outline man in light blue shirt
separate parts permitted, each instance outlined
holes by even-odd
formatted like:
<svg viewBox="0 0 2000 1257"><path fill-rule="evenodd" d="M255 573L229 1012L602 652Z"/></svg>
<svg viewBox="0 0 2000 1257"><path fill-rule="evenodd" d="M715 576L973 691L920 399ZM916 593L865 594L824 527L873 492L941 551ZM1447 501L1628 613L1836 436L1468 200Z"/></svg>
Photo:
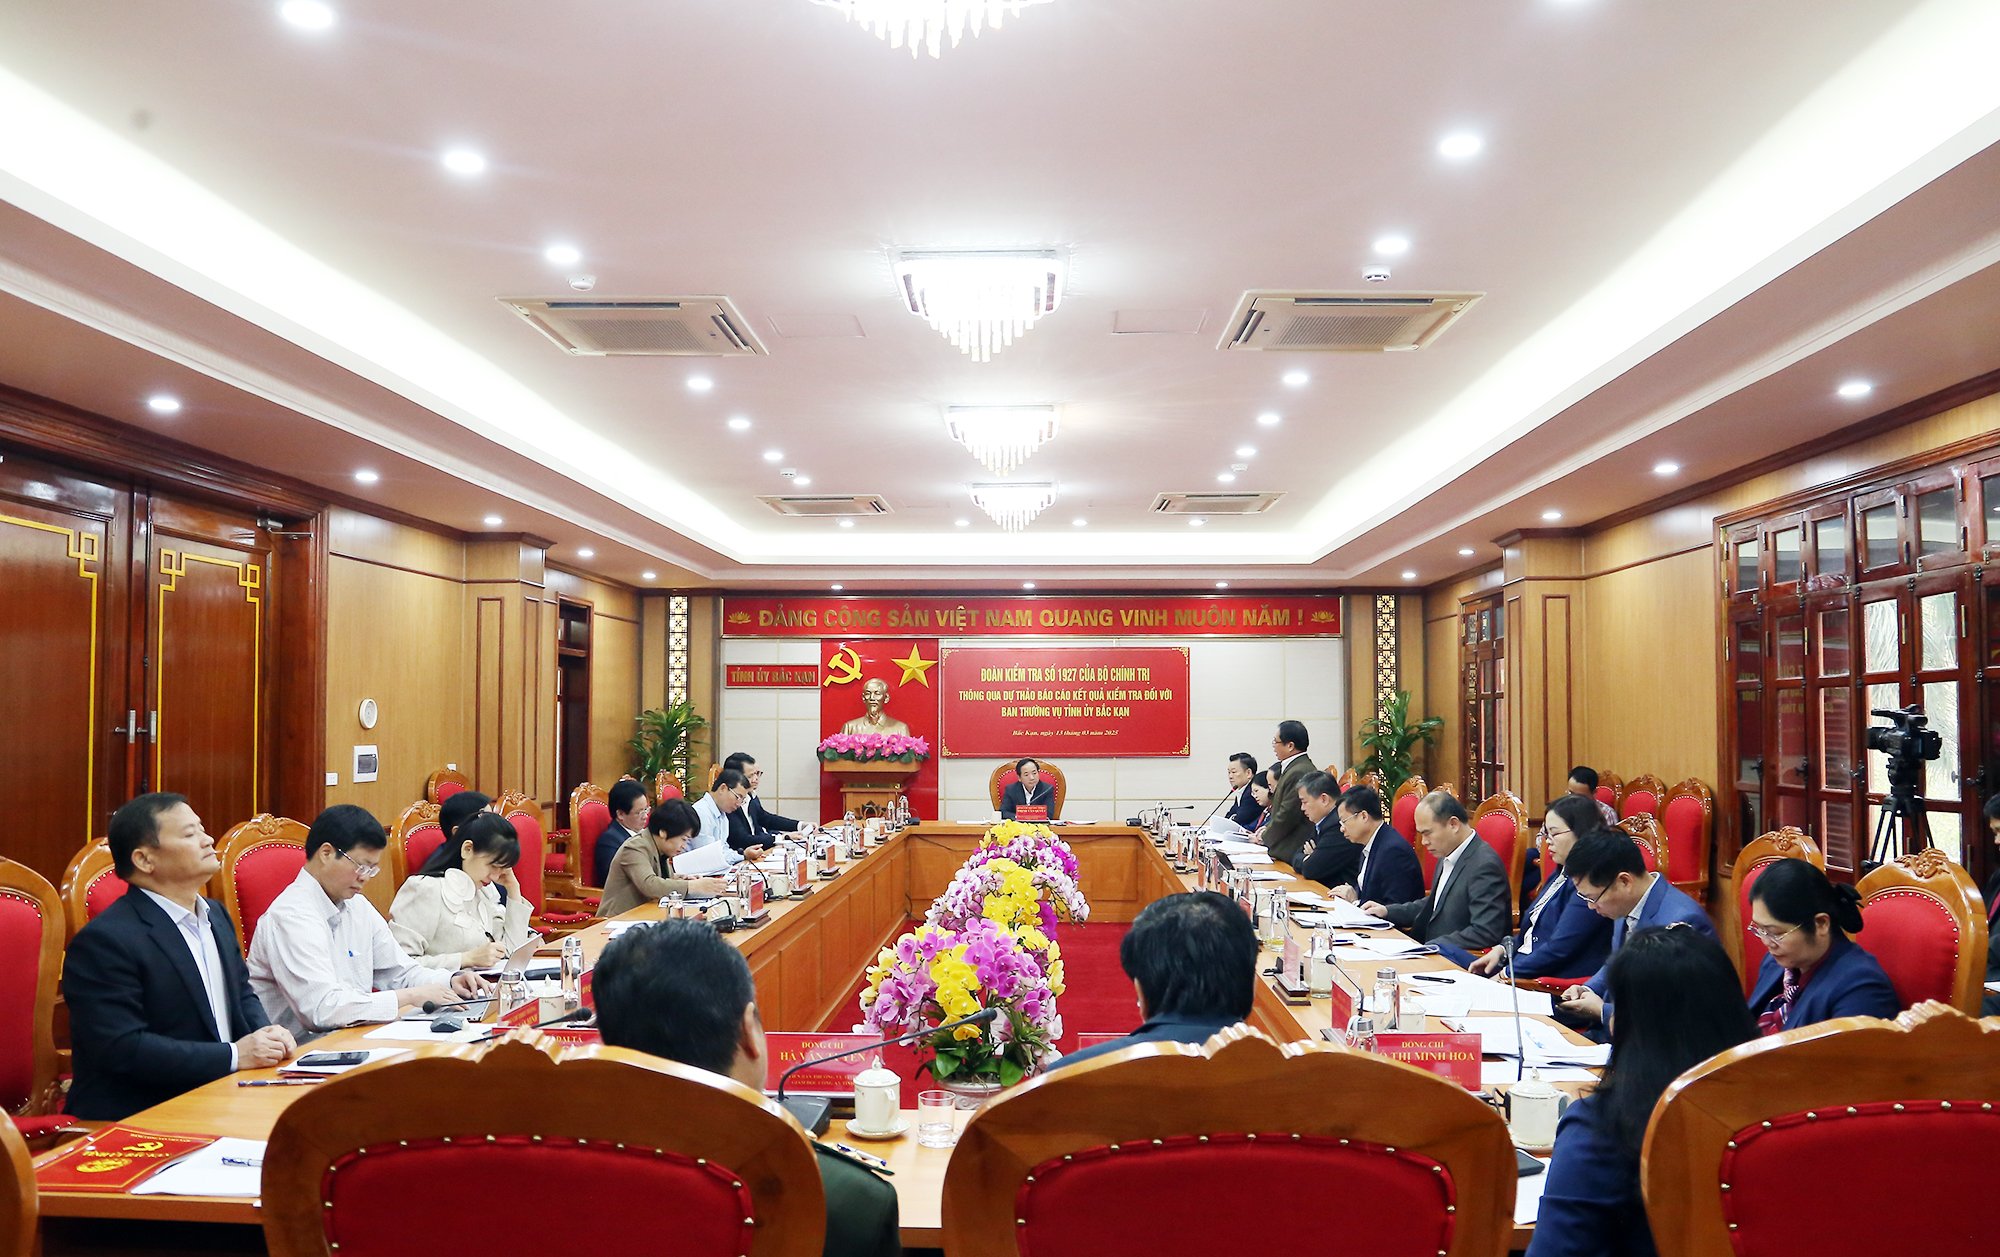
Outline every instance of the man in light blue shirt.
<svg viewBox="0 0 2000 1257"><path fill-rule="evenodd" d="M745 805L750 793L749 784L743 773L734 769L723 769L717 775L708 793L694 804L694 810L700 822L699 829L689 842L687 850L692 851L718 844L726 848L729 831L728 817ZM745 856L729 848L728 864L740 863ZM754 858L763 850L755 847L749 854Z"/></svg>

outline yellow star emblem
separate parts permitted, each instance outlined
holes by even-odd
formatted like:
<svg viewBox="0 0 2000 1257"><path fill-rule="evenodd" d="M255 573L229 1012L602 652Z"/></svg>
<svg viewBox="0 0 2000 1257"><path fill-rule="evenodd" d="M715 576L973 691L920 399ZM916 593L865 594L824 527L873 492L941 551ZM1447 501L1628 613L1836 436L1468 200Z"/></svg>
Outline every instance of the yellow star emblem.
<svg viewBox="0 0 2000 1257"><path fill-rule="evenodd" d="M910 654L907 658L890 660L902 669L902 674L898 683L899 687L914 680L928 687L928 670L936 665L937 661L922 659L919 646L913 645Z"/></svg>

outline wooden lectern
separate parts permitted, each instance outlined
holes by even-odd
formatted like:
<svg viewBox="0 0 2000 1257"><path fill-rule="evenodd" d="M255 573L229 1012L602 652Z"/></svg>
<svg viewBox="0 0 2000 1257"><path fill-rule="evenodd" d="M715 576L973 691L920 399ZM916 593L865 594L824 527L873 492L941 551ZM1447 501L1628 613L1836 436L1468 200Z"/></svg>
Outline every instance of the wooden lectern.
<svg viewBox="0 0 2000 1257"><path fill-rule="evenodd" d="M857 817L889 814L898 795L906 792L909 782L919 771L921 763L896 760L837 760L822 760L823 771L837 778L842 796L843 811L853 811Z"/></svg>

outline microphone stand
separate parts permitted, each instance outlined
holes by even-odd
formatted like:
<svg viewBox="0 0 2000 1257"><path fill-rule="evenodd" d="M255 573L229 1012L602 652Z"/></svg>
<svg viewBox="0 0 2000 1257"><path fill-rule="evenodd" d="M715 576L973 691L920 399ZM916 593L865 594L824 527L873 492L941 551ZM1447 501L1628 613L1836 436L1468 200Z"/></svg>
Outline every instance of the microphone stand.
<svg viewBox="0 0 2000 1257"><path fill-rule="evenodd" d="M1514 1028L1517 1036L1517 1083L1524 1079L1526 1046L1519 1004L1519 990L1515 970L1515 938L1510 935L1503 938L1499 944L1502 948L1508 981L1512 995Z"/></svg>
<svg viewBox="0 0 2000 1257"><path fill-rule="evenodd" d="M791 1077L802 1069L920 1039L968 1025L985 1025L997 1019L1000 1010L989 1008L963 1018L819 1057L804 1060L785 1070L780 1076L776 1092L777 1103L789 1109L815 1135L825 1132L830 1102L824 1097L808 1097L816 1103L807 1105L795 1098L788 1103L785 1091Z"/></svg>

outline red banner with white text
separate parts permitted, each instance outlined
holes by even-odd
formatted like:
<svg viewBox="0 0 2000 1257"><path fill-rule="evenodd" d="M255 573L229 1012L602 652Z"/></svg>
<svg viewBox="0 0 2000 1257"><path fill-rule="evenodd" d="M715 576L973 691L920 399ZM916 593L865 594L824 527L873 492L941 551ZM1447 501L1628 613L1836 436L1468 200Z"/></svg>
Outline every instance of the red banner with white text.
<svg viewBox="0 0 2000 1257"><path fill-rule="evenodd" d="M1190 754L1189 648L1084 645L1059 647L941 647L939 694L942 755L959 757L1176 757Z"/></svg>
<svg viewBox="0 0 2000 1257"><path fill-rule="evenodd" d="M1023 636L1106 637L1267 637L1336 636L1341 633L1340 596L1336 594L1218 595L1083 595L952 597L947 595L873 596L726 596L723 601L724 637L798 638L908 636L943 637Z"/></svg>

